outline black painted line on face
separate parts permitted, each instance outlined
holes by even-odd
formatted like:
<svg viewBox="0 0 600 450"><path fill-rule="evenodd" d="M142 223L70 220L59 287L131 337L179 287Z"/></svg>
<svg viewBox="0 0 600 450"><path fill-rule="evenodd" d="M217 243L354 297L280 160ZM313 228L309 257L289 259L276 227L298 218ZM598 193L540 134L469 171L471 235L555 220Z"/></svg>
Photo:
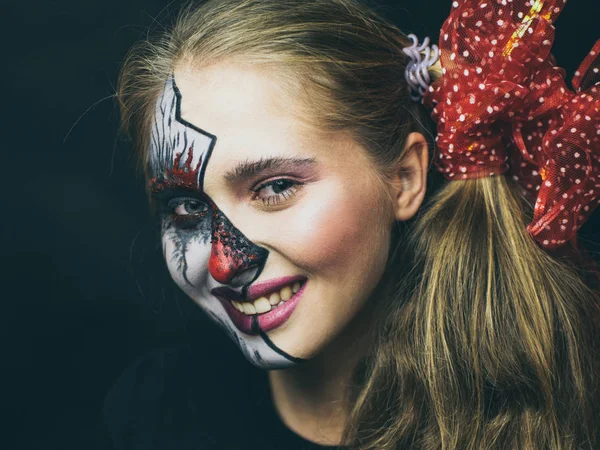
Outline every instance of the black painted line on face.
<svg viewBox="0 0 600 450"><path fill-rule="evenodd" d="M204 177L211 155L216 144L217 138L216 136L198 127L182 118L181 113L182 94L176 84L174 74L172 74L171 77L176 99L176 109L175 107L176 120L183 125L192 129L193 130L210 138L211 142L204 158L203 157L203 162L198 179L198 189L202 192L204 192L203 185L204 187Z"/></svg>
<svg viewBox="0 0 600 450"><path fill-rule="evenodd" d="M242 230L237 229L211 198L203 189L205 173L207 169L213 151L216 145L217 137L186 120L182 118L181 112L182 94L176 83L174 75L172 73L171 78L176 100L175 111L176 120L186 127L187 127L210 138L211 142L204 158L198 179L198 189L206 198L220 213L239 233L243 235ZM259 278L266 264L266 261L268 257L268 250L267 252L267 256L259 267L256 274L251 281L242 287L242 298L247 299L247 292L250 285ZM249 239L246 239L251 243L253 242ZM187 276L183 278L187 280Z"/></svg>
<svg viewBox="0 0 600 450"><path fill-rule="evenodd" d="M187 275L188 268L188 264L186 256L188 249L188 245L191 240L185 239L180 238L175 244L176 250L181 256L179 259L179 265L178 270L180 270L182 274L183 279L188 285L193 287L193 285L189 279Z"/></svg>
<svg viewBox="0 0 600 450"><path fill-rule="evenodd" d="M257 350L253 350L253 353L255 360L261 364L265 363L264 362L263 358Z"/></svg>
<svg viewBox="0 0 600 450"><path fill-rule="evenodd" d="M260 329L258 322L258 318L255 314L252 317L252 330L259 333L259 334L268 346L274 351L280 355L291 361L295 363L300 363L308 361L302 358L295 357L287 353L278 347L271 341L269 337L264 331Z"/></svg>
<svg viewBox="0 0 600 450"><path fill-rule="evenodd" d="M258 269L255 275L251 281L242 287L242 289L241 293L242 299L247 300L248 298L248 290L250 285L259 278L263 270L266 265L266 263L270 254L270 253L267 249L267 254L263 261L258 268ZM263 247L257 246L261 249ZM253 242L251 241L248 239L249 242Z"/></svg>

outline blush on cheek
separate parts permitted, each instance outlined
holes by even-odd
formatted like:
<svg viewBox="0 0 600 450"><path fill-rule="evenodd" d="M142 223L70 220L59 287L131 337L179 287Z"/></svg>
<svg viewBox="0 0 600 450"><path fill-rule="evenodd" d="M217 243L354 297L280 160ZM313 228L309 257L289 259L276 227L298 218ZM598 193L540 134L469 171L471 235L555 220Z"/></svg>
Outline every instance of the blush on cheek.
<svg viewBox="0 0 600 450"><path fill-rule="evenodd" d="M348 271L367 270L369 265L387 247L383 245L384 235L382 231L381 217L377 220L378 214L372 198L363 198L347 193L334 194L330 192L319 201L313 199L304 203L302 208L294 212L293 219L288 221L284 232L288 243L284 248L287 256L310 271L348 276Z"/></svg>

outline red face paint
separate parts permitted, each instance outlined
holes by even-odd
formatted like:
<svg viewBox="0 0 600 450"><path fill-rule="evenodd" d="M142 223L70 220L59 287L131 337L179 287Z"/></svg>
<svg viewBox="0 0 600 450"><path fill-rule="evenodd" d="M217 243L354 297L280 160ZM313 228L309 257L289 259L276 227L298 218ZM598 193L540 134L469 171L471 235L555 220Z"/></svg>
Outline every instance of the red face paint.
<svg viewBox="0 0 600 450"><path fill-rule="evenodd" d="M195 167L192 169L193 153L193 147L190 147L187 152L187 156L184 165L180 166L181 159L183 154L182 152L177 153L171 167L165 167L162 174L154 176L149 182L151 191L154 195L171 188L178 188L187 189L198 192L199 188L199 175L203 160L200 158Z"/></svg>

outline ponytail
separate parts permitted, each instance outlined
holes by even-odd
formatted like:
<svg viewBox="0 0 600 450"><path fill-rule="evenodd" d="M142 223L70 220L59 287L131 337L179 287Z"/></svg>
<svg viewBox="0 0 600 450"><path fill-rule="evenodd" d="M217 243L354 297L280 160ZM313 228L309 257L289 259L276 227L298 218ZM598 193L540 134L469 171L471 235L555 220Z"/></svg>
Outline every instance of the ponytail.
<svg viewBox="0 0 600 450"><path fill-rule="evenodd" d="M533 212L515 185L503 175L448 183L432 198L399 243L402 249L394 267L404 272L394 300L381 313L387 318L379 333L369 364L368 380L355 405L348 438L352 448L369 449L415 448L424 449L521 449L597 449L600 418L598 406L599 343L600 318L599 295L583 281L581 270L567 259L555 258L539 247L525 230Z"/></svg>

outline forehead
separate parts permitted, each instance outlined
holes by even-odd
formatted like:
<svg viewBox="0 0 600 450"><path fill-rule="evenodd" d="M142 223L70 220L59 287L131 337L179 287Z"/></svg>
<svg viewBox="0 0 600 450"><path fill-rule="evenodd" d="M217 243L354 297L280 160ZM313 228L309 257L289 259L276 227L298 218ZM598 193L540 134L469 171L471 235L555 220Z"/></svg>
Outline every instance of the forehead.
<svg viewBox="0 0 600 450"><path fill-rule="evenodd" d="M209 67L200 69L184 68L175 71L174 75L182 97L181 114L184 119L217 136L218 144L211 158L210 166L218 166L229 161L236 161L271 156L289 156L297 152L315 134L315 130L309 130L308 125L299 119L299 110L303 107L302 102L291 94L276 76L269 74L267 70L260 67L230 63L220 63Z"/></svg>
<svg viewBox="0 0 600 450"><path fill-rule="evenodd" d="M228 147L249 139L266 138L273 140L297 131L300 126L297 111L302 107L301 102L286 89L276 76L268 73L267 69L256 66L227 63L220 63L206 68L197 69L187 68L175 71L175 78L183 99L181 109L182 116L188 121L201 127L219 137L219 146Z"/></svg>
<svg viewBox="0 0 600 450"><path fill-rule="evenodd" d="M266 114L278 113L281 107L289 103L291 99L283 85L274 74L269 72L266 67L232 62L222 62L205 67L196 68L192 66L177 67L174 73L177 84L185 99L185 103L182 107L182 112L191 119L201 120L208 125L219 128L223 119L239 121ZM209 104L212 108L208 111L203 107Z"/></svg>
<svg viewBox="0 0 600 450"><path fill-rule="evenodd" d="M208 67L194 68L187 66L178 67L174 72L178 104L175 126L171 126L171 116L163 116L163 123L160 128L166 128L169 142L179 143L179 147L187 145L186 137L193 136L198 142L194 142L194 154L187 166L188 150L173 151L170 158L158 155L154 145L152 152L153 158L169 166L182 168L174 172L194 172L198 180L197 187L210 195L213 187L222 185L224 175L240 162L253 161L272 158L295 159L312 159L318 161L321 166L331 170L351 164L363 168L369 165L367 155L352 138L351 134L343 131L330 132L315 125L311 105L282 82L280 77L260 66L234 63L219 63ZM175 157L180 151L183 155L179 160Z"/></svg>

